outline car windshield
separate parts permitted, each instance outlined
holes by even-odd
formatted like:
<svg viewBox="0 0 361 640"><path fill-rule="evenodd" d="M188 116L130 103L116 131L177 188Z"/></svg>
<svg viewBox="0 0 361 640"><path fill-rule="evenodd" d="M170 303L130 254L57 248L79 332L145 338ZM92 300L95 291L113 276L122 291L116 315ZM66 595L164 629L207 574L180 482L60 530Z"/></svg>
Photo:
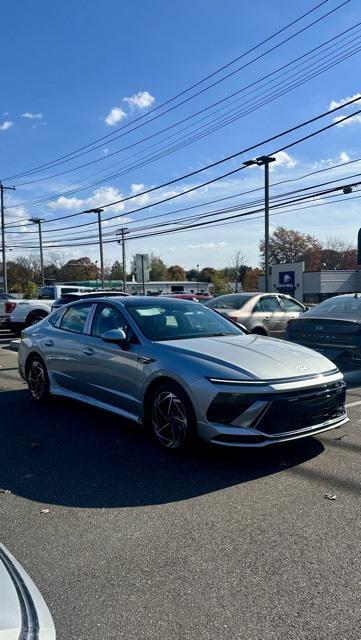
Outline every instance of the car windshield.
<svg viewBox="0 0 361 640"><path fill-rule="evenodd" d="M244 306L244 304L250 300L253 296L246 294L236 294L234 295L231 294L227 295L220 296L211 301L207 302L207 307L215 309L230 309L234 310L239 309Z"/></svg>
<svg viewBox="0 0 361 640"><path fill-rule="evenodd" d="M355 317L361 317L361 297L348 296L346 297L337 297L337 296L324 301L314 308L309 311L307 315L310 316L322 316L329 315L341 317L351 315Z"/></svg>
<svg viewBox="0 0 361 640"><path fill-rule="evenodd" d="M146 337L152 341L175 340L202 337L210 337L228 335L242 335L242 330L235 326L226 319L214 312L196 303L183 301L176 305L171 303L160 302L156 304L142 305L133 304L126 307L128 311Z"/></svg>

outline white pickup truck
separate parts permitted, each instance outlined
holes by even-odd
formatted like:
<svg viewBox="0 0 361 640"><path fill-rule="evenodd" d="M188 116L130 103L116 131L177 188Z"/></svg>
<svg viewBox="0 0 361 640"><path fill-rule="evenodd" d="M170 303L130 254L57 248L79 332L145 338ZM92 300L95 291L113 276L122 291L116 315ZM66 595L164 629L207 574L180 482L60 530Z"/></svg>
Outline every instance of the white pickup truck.
<svg viewBox="0 0 361 640"><path fill-rule="evenodd" d="M93 290L89 287L75 286L69 285L51 285L39 287L38 299L29 300L23 299L9 299L5 301L4 315L2 319L2 326L11 330L15 335L19 335L24 328L35 324L48 315L55 300L65 293L84 292Z"/></svg>

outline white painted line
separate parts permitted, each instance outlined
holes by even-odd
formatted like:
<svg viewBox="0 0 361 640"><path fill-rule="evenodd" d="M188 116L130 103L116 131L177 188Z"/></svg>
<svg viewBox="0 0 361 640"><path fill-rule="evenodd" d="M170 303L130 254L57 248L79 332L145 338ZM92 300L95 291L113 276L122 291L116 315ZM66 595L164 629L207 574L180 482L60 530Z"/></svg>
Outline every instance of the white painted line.
<svg viewBox="0 0 361 640"><path fill-rule="evenodd" d="M361 400L359 401L357 401L345 404L346 409L347 408L351 408L352 407L361 405Z"/></svg>

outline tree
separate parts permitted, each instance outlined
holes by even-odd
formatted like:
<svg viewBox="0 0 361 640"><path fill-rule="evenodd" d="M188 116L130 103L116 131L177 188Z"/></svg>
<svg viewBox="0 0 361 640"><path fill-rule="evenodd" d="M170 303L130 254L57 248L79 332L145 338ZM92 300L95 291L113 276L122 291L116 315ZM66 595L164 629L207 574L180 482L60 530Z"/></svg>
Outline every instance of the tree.
<svg viewBox="0 0 361 640"><path fill-rule="evenodd" d="M164 281L169 280L169 275L168 270L165 264L160 257L151 254L150 267L150 281Z"/></svg>
<svg viewBox="0 0 361 640"><path fill-rule="evenodd" d="M186 279L186 273L184 269L178 265L173 265L169 267L168 268L168 272L170 280L177 281L185 281Z"/></svg>
<svg viewBox="0 0 361 640"><path fill-rule="evenodd" d="M214 295L220 295L230 293L232 292L231 287L230 287L227 279L218 272L216 272L213 276L211 290Z"/></svg>
<svg viewBox="0 0 361 640"><path fill-rule="evenodd" d="M111 279L114 280L122 280L123 278L123 269L121 264L117 259L113 264L111 268Z"/></svg>
<svg viewBox="0 0 361 640"><path fill-rule="evenodd" d="M196 269L193 268L186 272L186 277L188 281L196 281L196 282L201 280L200 275L200 271Z"/></svg>
<svg viewBox="0 0 361 640"><path fill-rule="evenodd" d="M18 260L7 262L7 274L9 290L13 292L19 293L23 292L25 288L27 283L33 279L33 274L32 270L17 259Z"/></svg>
<svg viewBox="0 0 361 640"><path fill-rule="evenodd" d="M336 269L357 269L357 264L358 260L357 251L354 245L336 237L329 237L322 246L319 268L331 270Z"/></svg>
<svg viewBox="0 0 361 640"><path fill-rule="evenodd" d="M24 292L24 299L31 300L36 298L37 294L37 287L35 283L31 281L30 281L25 285Z"/></svg>
<svg viewBox="0 0 361 640"><path fill-rule="evenodd" d="M96 280L98 275L98 269L96 264L92 262L89 257L82 257L82 258L70 260L60 269L59 274L59 280L64 282L71 281L92 280Z"/></svg>
<svg viewBox="0 0 361 640"><path fill-rule="evenodd" d="M243 284L243 280L248 268L245 264L245 257L240 249L236 249L233 254L229 262L229 277L231 281L235 283L235 291L237 292L239 288L242 289Z"/></svg>
<svg viewBox="0 0 361 640"><path fill-rule="evenodd" d="M270 238L269 249L270 264L276 264L305 261L307 270L312 265L319 262L319 253L321 250L321 243L313 236L298 231L281 227L277 227ZM260 241L260 248L261 264L264 268L264 241Z"/></svg>
<svg viewBox="0 0 361 640"><path fill-rule="evenodd" d="M204 267L199 273L199 281L204 282L212 282L212 280L213 276L217 273L216 269L215 269L211 267Z"/></svg>
<svg viewBox="0 0 361 640"><path fill-rule="evenodd" d="M247 268L247 272L245 274L242 282L242 286L244 291L258 291L258 279L262 272L260 269Z"/></svg>

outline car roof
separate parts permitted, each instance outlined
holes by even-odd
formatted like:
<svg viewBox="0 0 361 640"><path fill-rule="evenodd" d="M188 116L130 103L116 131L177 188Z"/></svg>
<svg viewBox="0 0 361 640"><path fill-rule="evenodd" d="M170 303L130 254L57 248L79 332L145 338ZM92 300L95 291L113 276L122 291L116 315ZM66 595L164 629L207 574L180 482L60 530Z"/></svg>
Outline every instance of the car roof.
<svg viewBox="0 0 361 640"><path fill-rule="evenodd" d="M119 303L125 307L130 306L145 306L143 307L152 306L168 306L171 308L178 304L180 308L186 303L197 305L198 308L200 303L190 300L186 300L177 298L161 296L157 297L149 296L131 296L131 295L124 297L115 295L104 296L103 298L101 294L98 296L94 297L94 302L110 301ZM79 300L74 300L73 303L75 304L83 301L81 297Z"/></svg>
<svg viewBox="0 0 361 640"><path fill-rule="evenodd" d="M109 297L127 297L130 295L123 292L110 291L103 291L73 292L68 292L70 293L65 292L61 295L59 299L62 298L69 298L80 299L88 297L99 297L103 296L108 298Z"/></svg>

